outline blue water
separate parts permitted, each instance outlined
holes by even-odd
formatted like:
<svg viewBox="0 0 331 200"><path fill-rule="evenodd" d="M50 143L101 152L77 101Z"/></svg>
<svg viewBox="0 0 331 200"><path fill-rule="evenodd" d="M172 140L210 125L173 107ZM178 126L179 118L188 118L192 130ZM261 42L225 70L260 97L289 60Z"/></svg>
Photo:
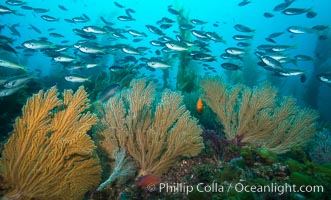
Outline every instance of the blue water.
<svg viewBox="0 0 331 200"><path fill-rule="evenodd" d="M227 70L221 68L220 64L226 62L219 57L229 47L235 47L237 42L231 37L236 34L243 34L234 29L234 24L242 24L255 30L247 54L257 61L259 60L254 54L258 45L269 44L265 39L270 34L276 32L284 32L284 34L276 38L277 44L283 44L297 47L285 53L292 57L298 54L303 54L315 58L315 49L317 42L330 43L330 39L322 41L318 40L319 33L311 33L294 35L285 30L290 26L298 26L311 27L317 25L331 25L331 17L329 10L331 3L327 0L297 0L289 7L302 8L310 8L317 13L316 17L310 19L304 14L289 16L279 12L274 12L273 8L283 1L279 0L258 1L254 0L246 6L238 6L239 1L214 0L196 1L136 1L130 0L118 1L124 8L117 7L113 1L98 0L90 1L86 0L66 1L62 0L56 1L34 0L36 1L26 1L26 5L35 8L44 8L50 11L46 13L36 13L32 10L25 10L17 6L9 6L2 1L2 5L14 10L21 15L7 14L0 16L0 24L8 26L19 23L17 30L21 33L20 37L11 35L11 31L5 27L0 34L15 39L12 47L22 47L22 43L28 40L47 37L49 41L57 45L63 45L60 41L69 40L65 45L73 46L77 41L84 39L75 34L72 29L81 29L85 26L92 25L102 27L106 25L100 20L101 16L108 21L114 23L113 28L128 30L133 29L146 33L147 37L138 43L132 43L133 37L126 33L128 40L120 39L116 41L108 41L109 35L98 36L97 43L101 46L120 44L126 44L135 47L147 47L152 48L144 52L144 56L137 56L137 58L144 57L148 59L156 55L154 51L161 48L151 46L150 41L157 40L160 36L147 31L146 25L159 26L155 23L164 16L176 21L176 16L169 13L167 9L169 5L178 10L184 9L184 15L190 19L197 19L208 22L208 24L196 26L195 30L215 32L225 40L226 44L209 41L211 54L218 58L216 62L207 63L217 71L210 75L224 75ZM62 64L57 63L39 51L32 52L33 56L24 56L25 49L17 49L17 56L6 52L2 57L8 58L28 67L28 73L34 74L38 71L39 82L48 82L44 77L65 76ZM298 76L294 77L283 77L276 80L281 88L280 94L295 96L302 105L309 106L302 98L310 81L301 83ZM318 87L318 106L314 106L319 110L325 121L331 121L331 117L329 104L331 97L331 86L321 83ZM82 72L83 76L97 74L103 71L107 71L109 66L115 65L114 54L106 54L96 60L101 66L89 72ZM298 67L290 63L286 67L304 70L309 81L314 66L314 62L299 62ZM152 76L162 80L163 71L159 69L154 72L147 70L141 64L140 76ZM173 69L169 70L172 82L172 89L175 89L178 60L172 60ZM135 21L119 21L117 17L125 14L126 8L131 8L136 12L131 14ZM63 20L81 16L86 15L90 18L89 22L72 24ZM162 31L169 37L175 38L179 26L175 23L171 28ZM196 62L193 67L200 75L204 75L206 71L201 67L202 62ZM39 17L44 14L59 18L57 22L48 22ZM48 35L48 28L54 28L54 32L62 34L65 38L55 38ZM268 72L257 65L259 69L260 81L264 81ZM76 88L77 84L73 84L63 81L54 83L54 85L66 84L62 87ZM82 54L72 54L78 50L73 47L69 55L85 59ZM275 14L271 19L263 16L263 12L269 12ZM30 28L30 23L41 30L41 35ZM61 10L57 5L63 5L68 11ZM324 66L330 66L330 60L325 62ZM193 35L189 35L192 41L197 39ZM324 67L325 71L331 71L330 67ZM327 34L328 29L323 34ZM213 26L217 23L218 27Z"/></svg>

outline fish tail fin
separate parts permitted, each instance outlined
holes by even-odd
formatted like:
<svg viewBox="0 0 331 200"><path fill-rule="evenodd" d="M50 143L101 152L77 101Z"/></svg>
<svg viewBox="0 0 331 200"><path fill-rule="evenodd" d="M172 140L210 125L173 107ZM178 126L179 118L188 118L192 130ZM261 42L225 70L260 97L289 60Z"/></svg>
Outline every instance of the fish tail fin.
<svg viewBox="0 0 331 200"><path fill-rule="evenodd" d="M35 69L34 71L31 71L28 73L29 77L30 75L32 79L41 79L42 77L41 78L42 71L40 70Z"/></svg>
<svg viewBox="0 0 331 200"><path fill-rule="evenodd" d="M57 48L56 44L51 44L49 48L53 48L51 49L56 48Z"/></svg>
<svg viewBox="0 0 331 200"><path fill-rule="evenodd" d="M26 66L22 66L21 70L22 69L24 71L28 71L28 67Z"/></svg>
<svg viewBox="0 0 331 200"><path fill-rule="evenodd" d="M17 87L20 89L27 89L28 88L27 84L23 84L23 85Z"/></svg>
<svg viewBox="0 0 331 200"><path fill-rule="evenodd" d="M115 51L111 50L105 50L105 54L109 54L114 55L115 53Z"/></svg>
<svg viewBox="0 0 331 200"><path fill-rule="evenodd" d="M87 77L87 82L92 83L92 79L93 75L91 75Z"/></svg>
<svg viewBox="0 0 331 200"><path fill-rule="evenodd" d="M25 14L20 13L16 10L12 10L12 14L19 16L25 16ZM17 26L20 24L18 23L13 26Z"/></svg>
<svg viewBox="0 0 331 200"><path fill-rule="evenodd" d="M212 61L218 62L217 61L217 56L212 56L211 62Z"/></svg>
<svg viewBox="0 0 331 200"><path fill-rule="evenodd" d="M291 48L293 49L297 49L299 47L296 45L292 45Z"/></svg>

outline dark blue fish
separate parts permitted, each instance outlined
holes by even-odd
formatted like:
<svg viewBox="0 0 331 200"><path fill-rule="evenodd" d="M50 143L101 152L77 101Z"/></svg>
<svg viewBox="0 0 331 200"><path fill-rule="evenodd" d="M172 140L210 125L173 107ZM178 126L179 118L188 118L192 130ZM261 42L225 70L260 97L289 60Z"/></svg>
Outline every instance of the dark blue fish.
<svg viewBox="0 0 331 200"><path fill-rule="evenodd" d="M5 3L11 6L18 6L26 4L27 3L19 0L7 0Z"/></svg>
<svg viewBox="0 0 331 200"><path fill-rule="evenodd" d="M85 18L88 22L90 19L86 14L82 14L83 18Z"/></svg>
<svg viewBox="0 0 331 200"><path fill-rule="evenodd" d="M305 74L304 74L300 76L300 82L303 83L307 80L305 79L307 79Z"/></svg>
<svg viewBox="0 0 331 200"><path fill-rule="evenodd" d="M191 19L193 20L190 20L192 24L198 25L202 25L207 23L209 23L201 20L195 19Z"/></svg>
<svg viewBox="0 0 331 200"><path fill-rule="evenodd" d="M28 10L34 10L34 8L29 6L21 6L21 9Z"/></svg>
<svg viewBox="0 0 331 200"><path fill-rule="evenodd" d="M285 33L283 32L276 32L271 34L270 33L269 38L274 38L278 37L283 34Z"/></svg>
<svg viewBox="0 0 331 200"><path fill-rule="evenodd" d="M101 16L100 18L106 25L110 25L108 26L114 25L114 23L110 22L105 19L103 19L105 18Z"/></svg>
<svg viewBox="0 0 331 200"><path fill-rule="evenodd" d="M35 31L40 34L42 34L42 32L40 31L41 30L36 27L30 24L30 27Z"/></svg>
<svg viewBox="0 0 331 200"><path fill-rule="evenodd" d="M154 26L150 25L146 25L146 26L150 32L151 32L158 35L164 35L164 34L161 30Z"/></svg>
<svg viewBox="0 0 331 200"><path fill-rule="evenodd" d="M251 4L251 2L247 0L243 0L242 2L238 3L238 7L239 5L240 7L248 5L250 2Z"/></svg>
<svg viewBox="0 0 331 200"><path fill-rule="evenodd" d="M106 101L113 95L117 92L120 86L119 84L115 83L113 83L106 87L103 91L99 93L97 98L98 100L99 101L104 102Z"/></svg>
<svg viewBox="0 0 331 200"><path fill-rule="evenodd" d="M7 26L10 30L12 33L10 34L15 35L20 37L21 36L20 32L15 28L20 25L19 24L19 23L9 26Z"/></svg>
<svg viewBox="0 0 331 200"><path fill-rule="evenodd" d="M331 73L329 72L325 72L327 73L322 73L317 75L317 77L321 82L325 83L331 87Z"/></svg>
<svg viewBox="0 0 331 200"><path fill-rule="evenodd" d="M113 72L117 72L122 70L125 68L121 66L112 66L108 68L110 69L109 70Z"/></svg>
<svg viewBox="0 0 331 200"><path fill-rule="evenodd" d="M164 43L156 40L152 40L151 42L150 40L150 44L154 46L164 46Z"/></svg>
<svg viewBox="0 0 331 200"><path fill-rule="evenodd" d="M128 16L132 18L131 13L136 13L133 9L129 8L125 10L125 11L127 15Z"/></svg>
<svg viewBox="0 0 331 200"><path fill-rule="evenodd" d="M73 32L79 36L84 38L87 39L91 39L93 40L97 38L94 34L88 33L85 32L79 29L73 29Z"/></svg>
<svg viewBox="0 0 331 200"><path fill-rule="evenodd" d="M170 7L172 6L168 7L168 12L174 15L180 15L180 12L172 8Z"/></svg>
<svg viewBox="0 0 331 200"><path fill-rule="evenodd" d="M132 41L135 42L139 42L143 39L141 38L136 38Z"/></svg>
<svg viewBox="0 0 331 200"><path fill-rule="evenodd" d="M137 62L137 60L135 56L125 56L124 59L131 62Z"/></svg>
<svg viewBox="0 0 331 200"><path fill-rule="evenodd" d="M297 15L305 13L309 11L310 11L310 9L302 8L288 8L284 10L283 9L282 13L288 15Z"/></svg>
<svg viewBox="0 0 331 200"><path fill-rule="evenodd" d="M265 38L265 40L269 42L276 43L276 41L271 38Z"/></svg>
<svg viewBox="0 0 331 200"><path fill-rule="evenodd" d="M60 20L59 19L52 16L47 15L43 15L40 17L46 21L51 22L53 22Z"/></svg>
<svg viewBox="0 0 331 200"><path fill-rule="evenodd" d="M327 40L328 38L328 36L326 35L321 35L317 38L320 40Z"/></svg>
<svg viewBox="0 0 331 200"><path fill-rule="evenodd" d="M58 5L59 8L64 11L68 11L69 10L62 5Z"/></svg>
<svg viewBox="0 0 331 200"><path fill-rule="evenodd" d="M237 31L242 32L254 32L254 30L244 25L240 24L236 24L234 27Z"/></svg>
<svg viewBox="0 0 331 200"><path fill-rule="evenodd" d="M157 24L160 24L164 22L165 23L174 23L175 21L170 19L166 17L163 17L161 20L157 21Z"/></svg>
<svg viewBox="0 0 331 200"><path fill-rule="evenodd" d="M6 25L0 25L0 31L1 33L2 29L6 27Z"/></svg>
<svg viewBox="0 0 331 200"><path fill-rule="evenodd" d="M124 8L124 6L115 1L114 2L115 6L119 7L120 8Z"/></svg>
<svg viewBox="0 0 331 200"><path fill-rule="evenodd" d="M196 26L194 26L190 24L181 24L180 27L181 30L189 30L194 28Z"/></svg>
<svg viewBox="0 0 331 200"><path fill-rule="evenodd" d="M234 35L232 38L236 40L249 40L253 38L253 36L251 35Z"/></svg>
<svg viewBox="0 0 331 200"><path fill-rule="evenodd" d="M262 15L267 18L271 18L274 17L274 14L267 12L266 12Z"/></svg>
<svg viewBox="0 0 331 200"><path fill-rule="evenodd" d="M126 39L128 38L119 32L114 32L116 33L112 33L112 37L113 36L117 38Z"/></svg>
<svg viewBox="0 0 331 200"><path fill-rule="evenodd" d="M135 19L130 16L120 16L116 18L119 20L122 21L135 21Z"/></svg>
<svg viewBox="0 0 331 200"><path fill-rule="evenodd" d="M6 43L0 43L0 48L6 51L11 52L15 54L17 54L16 50L8 44Z"/></svg>
<svg viewBox="0 0 331 200"><path fill-rule="evenodd" d="M287 1L279 4L275 6L273 10L276 11L280 11L285 9L291 5L294 1L295 0L290 0L292 1Z"/></svg>
<svg viewBox="0 0 331 200"><path fill-rule="evenodd" d="M49 9L37 8L32 9L35 11L33 12L40 13L44 13L49 12Z"/></svg>
<svg viewBox="0 0 331 200"><path fill-rule="evenodd" d="M316 25L311 28L315 30L321 31L325 30L329 28L329 26L325 25Z"/></svg>
<svg viewBox="0 0 331 200"><path fill-rule="evenodd" d="M234 55L226 52L224 53L219 56L223 59L233 59L233 58L237 59L242 60L242 57L239 55Z"/></svg>
<svg viewBox="0 0 331 200"><path fill-rule="evenodd" d="M307 18L313 18L317 16L317 13L314 11L311 10L306 13Z"/></svg>
<svg viewBox="0 0 331 200"><path fill-rule="evenodd" d="M250 44L245 42L239 42L238 41L237 46L242 47L246 47L250 46Z"/></svg>
<svg viewBox="0 0 331 200"><path fill-rule="evenodd" d="M160 25L160 28L163 29L167 29L171 27L173 25L171 24L164 24Z"/></svg>
<svg viewBox="0 0 331 200"><path fill-rule="evenodd" d="M72 18L72 21L75 23L85 23L89 21L89 18L85 15L83 13L83 16L77 17Z"/></svg>
<svg viewBox="0 0 331 200"><path fill-rule="evenodd" d="M64 37L64 36L58 33L55 33L53 32L48 34L53 37L60 38Z"/></svg>
<svg viewBox="0 0 331 200"><path fill-rule="evenodd" d="M238 65L231 63L223 63L222 62L221 67L227 70L241 70L242 67Z"/></svg>
<svg viewBox="0 0 331 200"><path fill-rule="evenodd" d="M64 19L66 22L70 23L74 23L76 22L71 19Z"/></svg>

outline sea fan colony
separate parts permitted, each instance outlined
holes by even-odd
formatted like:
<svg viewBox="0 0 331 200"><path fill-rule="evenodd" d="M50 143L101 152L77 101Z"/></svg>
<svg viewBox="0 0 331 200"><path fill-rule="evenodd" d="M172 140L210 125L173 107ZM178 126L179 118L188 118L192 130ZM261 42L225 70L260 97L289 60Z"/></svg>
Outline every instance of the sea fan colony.
<svg viewBox="0 0 331 200"><path fill-rule="evenodd" d="M128 153L137 163L139 170L139 175L144 175L151 174L159 176L166 172L180 157L184 156L188 157L198 155L203 146L201 134L202 130L197 124L197 120L191 117L189 112L182 103L182 96L176 92L172 92L167 90L161 94L161 100L156 99L155 85L152 83L147 84L147 81L144 79L131 82L131 88L122 91L109 100L103 107L103 116L101 120L101 125L104 129L99 132L105 139L101 144L108 152L117 149L125 149Z"/></svg>
<svg viewBox="0 0 331 200"><path fill-rule="evenodd" d="M112 174L96 189L99 191L116 180L131 177L138 171L138 176L152 175L157 176L162 176L178 161L183 157L197 156L203 149L202 130L195 118L191 117L190 113L183 104L183 97L180 93L166 90L161 93L156 92L156 86L145 79L138 79L131 82L130 87L118 92L105 103L100 106L100 123L95 115L87 111L89 105L88 95L82 86L74 93L70 90L65 90L61 100L55 87L32 96L23 108L23 116L16 119L13 132L2 153L2 172L7 190L5 197L9 199L71 199L82 199L86 192L97 188L101 176L101 168L95 150L95 145L87 133L93 125L97 124L95 131L99 139L98 144L107 153L108 157L115 160ZM315 132L315 122L318 116L314 110L308 109L300 109L292 98L276 99L276 89L267 84L257 86L252 89L242 85L228 85L219 77L202 79L203 100L217 115L223 125L226 138L238 144L264 148L276 153L285 153L293 147L304 145Z"/></svg>
<svg viewBox="0 0 331 200"><path fill-rule="evenodd" d="M100 181L101 171L99 164L99 160L95 152L96 147L90 137L85 133L98 121L97 116L86 111L89 106L88 94L81 86L74 95L71 89L64 91L62 101L58 96L57 88L53 87L46 92L42 91L32 96L23 108L23 113L22 117L17 118L14 125L14 130L6 145L2 154L2 161L4 182L7 184L8 190L5 197L9 199L82 199L85 193L93 188L95 188Z"/></svg>
<svg viewBox="0 0 331 200"><path fill-rule="evenodd" d="M290 150L292 147L304 145L314 135L315 131L316 120L319 114L314 110L307 108L303 109L297 106L294 99L289 97L282 99L277 99L277 90L268 84L259 85L252 89L244 85L239 84L235 85L228 85L219 76L202 80L201 84L204 92L203 99L217 115L221 122L224 128L224 132L227 138L243 144L265 148L276 153L284 153Z"/></svg>

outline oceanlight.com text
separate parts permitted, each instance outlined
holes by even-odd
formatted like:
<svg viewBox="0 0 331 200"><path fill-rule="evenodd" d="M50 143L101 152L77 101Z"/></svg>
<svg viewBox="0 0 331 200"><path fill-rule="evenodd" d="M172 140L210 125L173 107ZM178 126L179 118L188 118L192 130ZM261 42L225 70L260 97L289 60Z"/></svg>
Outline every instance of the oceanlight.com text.
<svg viewBox="0 0 331 200"><path fill-rule="evenodd" d="M154 184L146 188L151 192L156 191L170 193L183 193L188 194L194 191L210 193L226 193L234 190L236 192L241 193L245 192L260 193L276 193L282 195L285 193L299 193L324 192L324 187L321 185L294 185L286 183L281 185L276 183L272 183L267 185L250 185L242 183L231 183L226 185L214 182L210 184L200 183L195 185L191 185L184 183L160 183L158 189Z"/></svg>

